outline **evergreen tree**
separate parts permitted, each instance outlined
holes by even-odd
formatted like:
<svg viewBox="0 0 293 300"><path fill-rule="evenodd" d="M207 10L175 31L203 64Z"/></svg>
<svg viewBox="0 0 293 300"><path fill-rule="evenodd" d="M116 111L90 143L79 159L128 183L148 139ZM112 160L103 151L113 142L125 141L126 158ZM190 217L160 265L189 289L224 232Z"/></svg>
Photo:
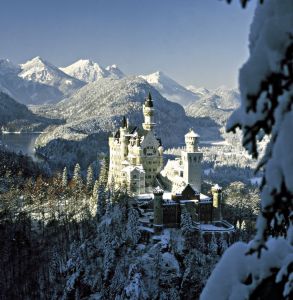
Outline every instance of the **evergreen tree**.
<svg viewBox="0 0 293 300"><path fill-rule="evenodd" d="M97 196L97 217L99 221L104 214L105 214L107 206L107 193L106 186L102 183L99 181L98 185Z"/></svg>
<svg viewBox="0 0 293 300"><path fill-rule="evenodd" d="M106 282L109 278L110 272L111 272L114 265L115 257L115 251L113 243L113 236L111 233L109 226L107 227L106 227L104 239L103 256L103 271L104 279Z"/></svg>
<svg viewBox="0 0 293 300"><path fill-rule="evenodd" d="M94 183L94 178L92 165L90 165L87 170L87 177L86 182L87 186L87 190L90 191L92 190Z"/></svg>
<svg viewBox="0 0 293 300"><path fill-rule="evenodd" d="M62 177L62 185L64 188L67 187L68 183L68 173L66 165L63 170Z"/></svg>
<svg viewBox="0 0 293 300"><path fill-rule="evenodd" d="M83 183L81 173L81 168L78 162L75 166L73 176L73 181L76 187L79 189L82 187Z"/></svg>
<svg viewBox="0 0 293 300"><path fill-rule="evenodd" d="M128 215L128 220L126 230L126 235L128 240L132 245L136 245L141 235L140 233L139 226L139 215L136 209L132 208L130 208Z"/></svg>
<svg viewBox="0 0 293 300"><path fill-rule="evenodd" d="M228 247L228 244L226 239L225 236L221 233L219 241L220 254L222 255Z"/></svg>
<svg viewBox="0 0 293 300"><path fill-rule="evenodd" d="M108 182L108 173L107 162L105 158L101 161L101 167L100 171L99 178L100 183L106 187Z"/></svg>
<svg viewBox="0 0 293 300"><path fill-rule="evenodd" d="M212 233L211 239L208 245L208 254L212 256L213 257L215 257L217 255L218 247L216 238L214 233Z"/></svg>
<svg viewBox="0 0 293 300"><path fill-rule="evenodd" d="M98 198L99 181L97 180L95 180L94 187L93 186L93 191L92 195L96 202Z"/></svg>
<svg viewBox="0 0 293 300"><path fill-rule="evenodd" d="M187 235L189 233L193 231L192 224L192 219L190 214L187 210L186 208L183 208L181 215L181 222L180 224L183 235Z"/></svg>
<svg viewBox="0 0 293 300"><path fill-rule="evenodd" d="M200 230L197 240L196 248L201 252L204 253L206 253L206 244L203 233Z"/></svg>

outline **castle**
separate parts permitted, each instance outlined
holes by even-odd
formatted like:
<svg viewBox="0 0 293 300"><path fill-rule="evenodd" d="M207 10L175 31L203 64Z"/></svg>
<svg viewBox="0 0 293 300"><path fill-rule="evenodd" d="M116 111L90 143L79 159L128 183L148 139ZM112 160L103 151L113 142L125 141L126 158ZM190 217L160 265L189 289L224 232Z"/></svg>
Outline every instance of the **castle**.
<svg viewBox="0 0 293 300"><path fill-rule="evenodd" d="M144 124L142 124L142 128L130 126L128 120L124 117L122 122L122 126L109 139L110 156L109 173L109 180L114 182L117 185L126 185L130 193L135 194L142 194L151 191L155 185L157 176L163 168L163 149L160 138L156 137L154 129L156 125L154 118L154 107L152 98L150 92L143 105Z"/></svg>
<svg viewBox="0 0 293 300"><path fill-rule="evenodd" d="M141 128L131 126L124 116L121 127L109 138L110 157L109 172L109 182L117 186L126 186L129 193L136 196L136 202L141 215L140 221L144 228L159 234L164 227L180 227L181 213L183 208L189 212L198 230L222 232L234 230L233 226L222 219L221 211L222 201L221 188L216 184L211 190L212 196L208 196L201 193L202 176L201 166L203 155L198 148L199 135L191 129L185 136L185 148L181 152L181 157L169 161L163 167L163 147L160 138L156 137L155 128L156 129L154 104L150 92L143 105L144 121Z"/></svg>
<svg viewBox="0 0 293 300"><path fill-rule="evenodd" d="M144 122L142 128L130 126L128 120L123 116L122 125L109 139L110 158L109 171L109 181L113 181L117 185L122 185L127 186L129 193L138 195L153 191L154 187L160 185L160 181L169 190L176 193L182 190L188 184L196 191L200 193L201 189L201 162L203 154L198 151L198 140L199 136L191 129L185 136L186 149L182 151L181 159L169 160L163 170L163 149L161 139L156 136L155 129L156 125L154 117L154 105L150 92L143 105Z"/></svg>

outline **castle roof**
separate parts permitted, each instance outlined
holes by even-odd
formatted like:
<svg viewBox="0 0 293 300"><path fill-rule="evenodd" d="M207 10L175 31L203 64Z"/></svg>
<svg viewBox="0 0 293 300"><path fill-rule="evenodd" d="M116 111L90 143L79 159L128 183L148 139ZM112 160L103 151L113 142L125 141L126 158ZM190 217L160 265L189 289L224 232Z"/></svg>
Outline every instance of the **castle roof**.
<svg viewBox="0 0 293 300"><path fill-rule="evenodd" d="M147 98L146 98L144 103L145 107L153 107L153 103L150 91Z"/></svg>
<svg viewBox="0 0 293 300"><path fill-rule="evenodd" d="M161 195L159 194L163 195L164 191L165 190L161 189L161 187L157 186L153 191L154 194L157 195Z"/></svg>
<svg viewBox="0 0 293 300"><path fill-rule="evenodd" d="M196 133L195 132L192 128L191 128L190 127L189 132L184 136L187 137L201 137Z"/></svg>

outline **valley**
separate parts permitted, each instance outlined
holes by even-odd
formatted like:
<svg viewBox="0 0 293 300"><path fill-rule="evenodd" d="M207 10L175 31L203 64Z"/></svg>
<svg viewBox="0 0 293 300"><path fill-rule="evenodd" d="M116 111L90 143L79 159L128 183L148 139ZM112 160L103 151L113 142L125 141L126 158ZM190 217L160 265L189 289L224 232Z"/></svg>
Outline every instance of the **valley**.
<svg viewBox="0 0 293 300"><path fill-rule="evenodd" d="M157 134L161 137L166 148L182 146L184 133L190 128L194 128L201 136L201 141L224 142L226 138L224 132L224 125L231 113L239 104L239 94L237 90L222 87L213 91L203 88L197 88L193 86L184 87L163 73L159 71L149 75L127 76L115 64L104 68L95 62L85 59L81 59L66 67L58 68L39 56L27 62L18 66L3 58L0 62L0 88L2 92L0 99L3 108L0 111L2 131L13 132L42 132L37 138L33 140L38 154L53 162L55 166L74 165L78 162L85 166L99 153L107 153L108 142L107 137L119 126L123 116L129 119L130 124L137 124L142 122L141 104L149 91L152 93L157 109L155 117L159 126ZM15 84L21 86L18 81L26 82L23 86L22 99L16 93ZM39 89L38 85L57 90L56 94ZM27 98L31 84L35 85L33 94ZM93 155L89 155L89 149L96 149ZM86 159L86 164L82 160L86 157L92 159ZM18 104L17 100L28 105ZM14 94L16 101L12 98ZM12 81L7 82L7 78Z"/></svg>

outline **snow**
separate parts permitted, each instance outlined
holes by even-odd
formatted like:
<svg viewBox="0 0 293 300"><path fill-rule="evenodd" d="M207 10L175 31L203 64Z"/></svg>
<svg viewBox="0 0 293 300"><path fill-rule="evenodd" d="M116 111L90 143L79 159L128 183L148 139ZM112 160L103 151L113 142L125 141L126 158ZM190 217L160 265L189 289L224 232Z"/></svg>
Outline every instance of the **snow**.
<svg viewBox="0 0 293 300"><path fill-rule="evenodd" d="M252 177L250 180L251 184L254 185L260 186L262 181L262 177Z"/></svg>
<svg viewBox="0 0 293 300"><path fill-rule="evenodd" d="M204 175L209 176L211 174L215 173L214 169L210 168L206 169L202 172L204 172Z"/></svg>
<svg viewBox="0 0 293 300"><path fill-rule="evenodd" d="M143 78L145 80L151 85L157 89L163 96L169 100L180 104L184 106L189 104L198 99L199 99L199 95L193 93L192 91L188 90L184 87L172 79L162 72L161 71L157 71L153 73L146 75L140 75L139 77Z"/></svg>
<svg viewBox="0 0 293 300"><path fill-rule="evenodd" d="M125 76L123 72L115 65L109 66L105 68L104 68L97 63L92 61L88 59L81 59L66 67L60 68L63 72L82 81L87 82L87 83L96 81L102 78L109 78L107 77L118 79L122 78Z"/></svg>
<svg viewBox="0 0 293 300"><path fill-rule="evenodd" d="M261 194L262 204L262 212L271 212L276 203L282 197L275 197L272 195L278 193L285 187L291 194L293 191L293 174L292 170L293 160L293 141L292 137L293 123L293 113L289 108L292 102L292 85L282 88L283 92L273 96L276 101L276 107L272 110L273 116L271 116L272 101L270 97L272 93L272 84L265 92L262 85L271 74L283 74L284 85L287 80L288 72L283 66L283 59L289 45L292 41L289 36L293 34L293 1L289 0L280 1L276 0L264 1L263 5L258 5L256 11L254 20L251 27L249 51L250 49L250 56L248 60L241 69L239 76L240 89L242 100L241 106L232 116L227 125L227 129L232 129L239 124L244 132L243 143L248 151L256 156L255 148L254 146L258 138L254 136L254 132L262 134L265 130L270 139L266 149L266 152L260 163L265 165L264 184ZM260 214L258 222L258 231L256 239L259 243L263 243L263 237L267 224L266 220Z"/></svg>
<svg viewBox="0 0 293 300"><path fill-rule="evenodd" d="M267 244L268 250L263 252L259 260L256 255L245 255L250 248L250 245L240 242L236 243L226 250L221 260L216 267L209 279L201 295L201 300L208 300L212 299L223 300L240 300L248 299L250 294L261 281L272 274L272 268L281 268L287 260L288 255L292 255L293 247L284 239L270 239ZM244 284L250 275L252 276L252 284ZM279 274L282 276L283 272Z"/></svg>
<svg viewBox="0 0 293 300"><path fill-rule="evenodd" d="M166 252L162 254L162 261L161 263L163 267L166 271L166 269L174 270L176 274L176 275L180 276L180 269L179 264L177 260L173 254L169 252Z"/></svg>
<svg viewBox="0 0 293 300"><path fill-rule="evenodd" d="M38 56L20 65L21 69L21 74L20 72L19 76L25 79L44 83L47 83L53 80L55 76L60 76L61 72L54 66L45 60Z"/></svg>
<svg viewBox="0 0 293 300"><path fill-rule="evenodd" d="M232 225L225 221L217 221L219 222L215 222L212 224L198 224L196 225L197 229L203 232L231 232L235 230L233 225ZM214 224L218 224L217 226ZM223 226L218 226L221 225Z"/></svg>
<svg viewBox="0 0 293 300"><path fill-rule="evenodd" d="M164 193L164 189L163 191L158 185L155 189L154 187L153 193L156 194L163 194Z"/></svg>
<svg viewBox="0 0 293 300"><path fill-rule="evenodd" d="M206 96L210 94L210 91L207 89L203 87L199 87L199 88L193 85L190 85L185 87L187 88L185 89L189 90L195 94L196 94L201 97Z"/></svg>
<svg viewBox="0 0 293 300"><path fill-rule="evenodd" d="M211 200L211 197L208 196L203 194L200 194L200 201L203 202L207 202Z"/></svg>
<svg viewBox="0 0 293 300"><path fill-rule="evenodd" d="M125 77L125 74L120 70L116 64L112 64L114 65L108 66L105 68L110 74L110 76L111 78L120 79Z"/></svg>

